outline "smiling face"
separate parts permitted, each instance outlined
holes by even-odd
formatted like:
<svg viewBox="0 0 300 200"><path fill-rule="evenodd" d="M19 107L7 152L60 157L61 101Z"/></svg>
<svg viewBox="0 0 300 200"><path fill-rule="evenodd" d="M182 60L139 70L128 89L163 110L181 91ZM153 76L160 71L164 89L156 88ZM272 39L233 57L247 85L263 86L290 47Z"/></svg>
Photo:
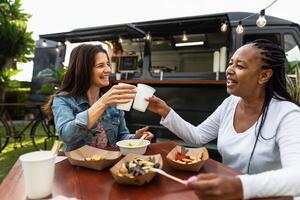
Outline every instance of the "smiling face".
<svg viewBox="0 0 300 200"><path fill-rule="evenodd" d="M256 95L261 95L265 90L265 86L272 74L272 69L262 69L263 62L262 59L261 50L255 47L251 44L247 44L239 48L234 54L230 60L229 65L226 71L227 81L227 92L234 95L247 98L248 97L252 97Z"/></svg>
<svg viewBox="0 0 300 200"><path fill-rule="evenodd" d="M109 76L111 72L110 63L108 58L106 54L102 52L100 52L96 54L95 59L95 64L92 70L91 87L99 87L97 88L105 87L109 85Z"/></svg>

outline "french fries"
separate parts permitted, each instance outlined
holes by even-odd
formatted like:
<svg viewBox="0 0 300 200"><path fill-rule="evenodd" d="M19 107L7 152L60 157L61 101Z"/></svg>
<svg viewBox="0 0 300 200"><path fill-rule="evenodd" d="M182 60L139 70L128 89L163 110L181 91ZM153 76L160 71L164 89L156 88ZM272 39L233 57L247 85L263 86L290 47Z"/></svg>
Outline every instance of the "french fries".
<svg viewBox="0 0 300 200"><path fill-rule="evenodd" d="M201 161L201 157L203 156L197 157L196 157L189 155L184 154L177 152L175 156L175 157L174 161L181 164L191 164L196 163L200 161Z"/></svg>
<svg viewBox="0 0 300 200"><path fill-rule="evenodd" d="M85 160L88 161L98 161L104 159L104 156L98 155L94 155L91 157L86 157Z"/></svg>

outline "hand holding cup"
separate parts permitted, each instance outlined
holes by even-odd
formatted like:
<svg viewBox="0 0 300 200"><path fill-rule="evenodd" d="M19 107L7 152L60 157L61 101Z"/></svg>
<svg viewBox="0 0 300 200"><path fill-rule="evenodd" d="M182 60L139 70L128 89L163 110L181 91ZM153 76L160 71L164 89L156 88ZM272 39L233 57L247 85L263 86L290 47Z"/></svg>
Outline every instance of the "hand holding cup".
<svg viewBox="0 0 300 200"><path fill-rule="evenodd" d="M167 104L166 102L161 99L157 97L153 96L154 97L150 97L145 100L149 102L148 108L146 108L150 111L158 114L164 118L167 116L171 109Z"/></svg>
<svg viewBox="0 0 300 200"><path fill-rule="evenodd" d="M137 91L136 90L136 86L128 84L122 84L118 85L115 85L99 99L107 107L112 105L121 104L125 104L129 102L134 98Z"/></svg>
<svg viewBox="0 0 300 200"><path fill-rule="evenodd" d="M141 112L145 112L149 103L149 102L144 99L151 97L152 97L154 93L156 90L153 88L147 85L138 83L140 84L137 85L137 91L136 95L134 99L133 109L134 109Z"/></svg>
<svg viewBox="0 0 300 200"><path fill-rule="evenodd" d="M124 103L117 104L117 109L126 111L130 111L132 103L133 103L133 98L128 101L130 102ZM131 85L124 83L120 83L117 85L121 85L125 86L123 85L127 86L131 86Z"/></svg>

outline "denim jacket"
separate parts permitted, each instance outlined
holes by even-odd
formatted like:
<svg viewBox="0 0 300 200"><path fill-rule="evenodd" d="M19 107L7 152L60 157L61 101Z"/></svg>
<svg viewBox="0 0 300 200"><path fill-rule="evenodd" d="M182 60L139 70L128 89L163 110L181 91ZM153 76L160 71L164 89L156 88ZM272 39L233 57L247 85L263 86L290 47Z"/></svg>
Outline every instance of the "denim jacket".
<svg viewBox="0 0 300 200"><path fill-rule="evenodd" d="M91 144L93 135L99 130L97 125L89 129L87 128L88 122L88 108L90 107L87 99L84 95L73 97L75 96L65 96L61 95L61 94L55 97L52 106L56 130L58 131L60 138L64 143L64 151L70 151L76 149L85 145ZM118 110L115 106L112 106L107 108L99 120L104 127L108 140L109 146L115 146L116 142L120 140L127 139L131 138L133 135L129 133L125 120L123 111Z"/></svg>

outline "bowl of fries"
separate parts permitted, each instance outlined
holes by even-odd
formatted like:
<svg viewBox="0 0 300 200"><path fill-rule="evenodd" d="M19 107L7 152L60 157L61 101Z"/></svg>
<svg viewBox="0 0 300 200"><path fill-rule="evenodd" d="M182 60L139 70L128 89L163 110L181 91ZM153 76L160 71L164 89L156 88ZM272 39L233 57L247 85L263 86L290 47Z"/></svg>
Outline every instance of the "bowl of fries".
<svg viewBox="0 0 300 200"><path fill-rule="evenodd" d="M138 185L143 185L151 181L154 177L156 173L150 169L155 168L161 169L163 165L163 163L162 158L160 154L152 155L150 155L128 154L110 169L111 173L116 181L117 182L121 184Z"/></svg>
<svg viewBox="0 0 300 200"><path fill-rule="evenodd" d="M65 152L65 154L72 165L80 166L97 170L102 170L116 163L120 157L121 155L120 151L110 151L96 148L91 146L85 145L85 146L69 152Z"/></svg>
<svg viewBox="0 0 300 200"><path fill-rule="evenodd" d="M181 146L177 146L172 149L167 155L167 161L170 166L174 169L177 170L190 171L197 172L200 170L204 163L209 157L208 151L205 147L195 148L188 148Z"/></svg>

